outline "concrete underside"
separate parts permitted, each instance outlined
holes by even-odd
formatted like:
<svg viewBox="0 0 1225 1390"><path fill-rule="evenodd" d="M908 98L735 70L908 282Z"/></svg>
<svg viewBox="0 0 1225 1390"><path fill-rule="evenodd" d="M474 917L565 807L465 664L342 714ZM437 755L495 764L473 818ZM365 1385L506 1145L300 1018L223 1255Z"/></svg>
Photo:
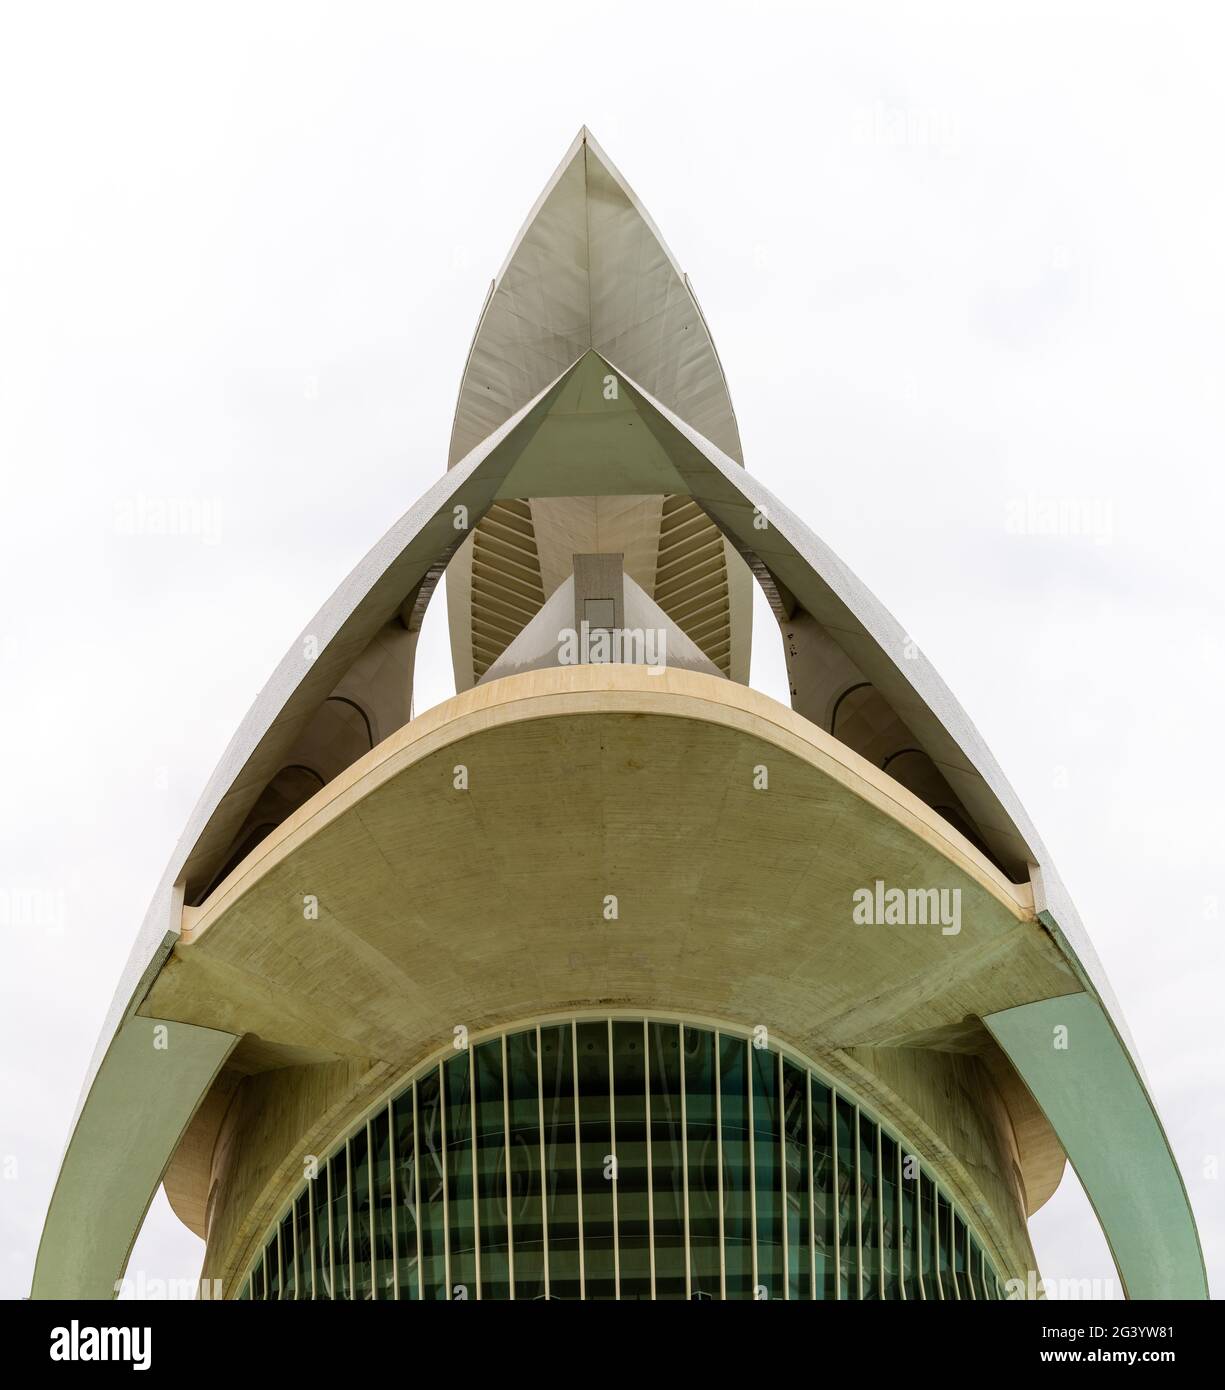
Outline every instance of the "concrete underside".
<svg viewBox="0 0 1225 1390"><path fill-rule="evenodd" d="M1018 888L931 809L809 722L746 687L698 673L592 666L531 672L472 690L421 717L368 754L269 837L187 921L182 939L153 986L141 1012L258 1036L260 1059L235 1061L258 1075L243 1083L263 1098L249 1113L252 1134L220 1144L223 1172L202 1143L188 1145L169 1178L186 1215L220 1179L207 1271L230 1282L310 1153L463 1025L474 1032L569 1008L643 1009L766 1027L868 1097L902 1133L924 1139L963 1202L993 1211L986 1230L1005 1269L1031 1267L1023 1217L1048 1195L1062 1170L1063 1153L976 1018L994 1011L1081 988ZM854 893L880 879L890 887L947 890L960 896L960 929L853 922ZM966 1127L952 1094L977 1088L1017 1116L1003 1139L982 1118ZM617 897L617 920L604 918L607 895Z"/></svg>

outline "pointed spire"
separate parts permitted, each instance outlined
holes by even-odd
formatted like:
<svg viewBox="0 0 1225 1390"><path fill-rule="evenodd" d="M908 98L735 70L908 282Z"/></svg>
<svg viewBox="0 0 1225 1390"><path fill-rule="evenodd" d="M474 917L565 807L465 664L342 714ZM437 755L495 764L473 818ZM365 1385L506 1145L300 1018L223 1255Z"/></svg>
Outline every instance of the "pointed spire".
<svg viewBox="0 0 1225 1390"><path fill-rule="evenodd" d="M637 197L583 125L532 209L491 289L472 345L457 404L449 461L453 465L587 350L594 348L734 459L741 461L738 431L719 360L690 286Z"/></svg>

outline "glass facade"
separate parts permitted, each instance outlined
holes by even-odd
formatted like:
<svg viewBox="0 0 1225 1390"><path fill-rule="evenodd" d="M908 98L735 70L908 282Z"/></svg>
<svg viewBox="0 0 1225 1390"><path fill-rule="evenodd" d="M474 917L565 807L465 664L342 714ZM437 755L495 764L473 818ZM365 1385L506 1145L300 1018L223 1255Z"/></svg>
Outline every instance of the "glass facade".
<svg viewBox="0 0 1225 1390"><path fill-rule="evenodd" d="M970 1225L906 1143L805 1063L749 1035L651 1019L586 1018L527 1027L477 1042L425 1067L340 1144L288 1203L242 1286L244 1299L1000 1299L1001 1281Z"/></svg>

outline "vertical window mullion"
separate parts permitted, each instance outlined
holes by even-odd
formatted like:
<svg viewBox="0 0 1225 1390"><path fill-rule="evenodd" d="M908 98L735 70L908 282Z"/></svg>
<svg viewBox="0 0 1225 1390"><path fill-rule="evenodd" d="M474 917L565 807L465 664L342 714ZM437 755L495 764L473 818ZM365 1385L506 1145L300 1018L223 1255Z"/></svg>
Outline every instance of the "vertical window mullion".
<svg viewBox="0 0 1225 1390"><path fill-rule="evenodd" d="M689 1177L686 1062L685 1027L683 1022L678 1025L681 1131L683 1222L683 1231L685 1274L685 1293L687 1302L692 1300L692 1272L689 1200Z"/></svg>
<svg viewBox="0 0 1225 1390"><path fill-rule="evenodd" d="M726 1246L724 1200L724 1171L721 1094L721 1049L719 1035L716 1030L713 1044L714 1060L717 1169L718 1216L721 1300L726 1302Z"/></svg>
<svg viewBox="0 0 1225 1390"><path fill-rule="evenodd" d="M858 1161L861 1156L860 1115L858 1103L854 1107L854 1124L851 1142L853 1151L856 1157L854 1191L854 1204L857 1256L856 1264L857 1296L861 1301L864 1295L863 1278L862 1203L861 1181Z"/></svg>
<svg viewBox="0 0 1225 1390"><path fill-rule="evenodd" d="M311 1297L312 1301L319 1297L315 1276L317 1261L317 1244L315 1224L315 1205L312 1185L318 1178L307 1180L306 1193L306 1199L308 1211L308 1225L310 1248L310 1273Z"/></svg>
<svg viewBox="0 0 1225 1390"><path fill-rule="evenodd" d="M612 1200L612 1220L615 1300L621 1300L619 1229L619 1172L616 1135L615 1075L616 1068L612 1017L607 1020L609 1068L609 1091L611 1150L613 1161Z"/></svg>
<svg viewBox="0 0 1225 1390"><path fill-rule="evenodd" d="M370 1300L377 1301L378 1295L378 1285L377 1276L378 1256L376 1232L376 1185L375 1180L376 1160L374 1145L373 1125L368 1118L366 1125L368 1205L367 1219L370 1260Z"/></svg>
<svg viewBox="0 0 1225 1390"><path fill-rule="evenodd" d="M816 1260L815 1171L812 1103L813 1077L805 1067L803 1071L805 1082L805 1094L807 1129L807 1161L809 1208L809 1251L810 1273L810 1299L817 1300Z"/></svg>
<svg viewBox="0 0 1225 1390"><path fill-rule="evenodd" d="M419 1117L418 1086L415 1081L412 1088L413 1099L414 1175L414 1192L417 1259L418 1301L424 1301L423 1239L420 1183L422 1164L422 1147Z"/></svg>
<svg viewBox="0 0 1225 1390"><path fill-rule="evenodd" d="M586 1294L585 1245L582 1172L582 1138L578 1046L578 1019L572 1019L568 1028L572 1046L572 1064L574 1107L576 1177L577 1199L579 1263L580 1281L580 1299L585 1300Z"/></svg>
<svg viewBox="0 0 1225 1390"><path fill-rule="evenodd" d="M948 1201L948 1279L952 1285L952 1297L961 1299L961 1281L957 1276L957 1214L952 1207L952 1197Z"/></svg>
<svg viewBox="0 0 1225 1390"><path fill-rule="evenodd" d="M932 1187L933 1249L933 1267L935 1274L938 1297L942 1302L946 1297L943 1286L943 1278L941 1272L941 1230L939 1198L939 1190L933 1179Z"/></svg>
<svg viewBox="0 0 1225 1390"><path fill-rule="evenodd" d="M643 1018L644 1098L648 1231L648 1253L650 1276L650 1295L653 1302L656 1298L656 1266L652 1122L651 1099L651 1053L648 1021Z"/></svg>
<svg viewBox="0 0 1225 1390"><path fill-rule="evenodd" d="M398 1152L395 1120L392 1099L387 1102L389 1182L391 1208L391 1252L392 1274L392 1299L397 1302L400 1298L399 1271L398 1203Z"/></svg>
<svg viewBox="0 0 1225 1390"><path fill-rule="evenodd" d="M781 1051L777 1055L777 1083L778 1093L777 1108L779 1131L779 1180L778 1184L781 1218L782 1246L783 1298L785 1302L790 1299L790 1263L791 1257L789 1237L789 1208L787 1156L786 1146L787 1142L783 1061Z"/></svg>
<svg viewBox="0 0 1225 1390"><path fill-rule="evenodd" d="M834 1285L835 1301L841 1300L841 1265L842 1233L840 1189L840 1171L838 1135L838 1092L832 1085L830 1089L831 1143L831 1169L834 1246Z"/></svg>
<svg viewBox="0 0 1225 1390"><path fill-rule="evenodd" d="M540 1162L541 1219L544 1290L546 1302L550 1297L551 1289L550 1280L547 1173L547 1165L545 1135L542 1047L542 1030L538 1025L535 1029L538 1108L538 1131Z"/></svg>
<svg viewBox="0 0 1225 1390"><path fill-rule="evenodd" d="M478 1095L478 1080L475 1050L468 1044L468 1075L470 1122L473 1218L473 1234L474 1278L477 1302L482 1300L480 1222L480 1201L478 1180L479 1160L477 1121Z"/></svg>
<svg viewBox="0 0 1225 1390"><path fill-rule="evenodd" d="M356 1299L356 1238L353 1207L354 1175L352 1159L351 1139L345 1139L346 1198L348 1230L349 1262L349 1292L351 1301Z"/></svg>
<svg viewBox="0 0 1225 1390"><path fill-rule="evenodd" d="M327 1184L328 1252L328 1295L329 1301L335 1301L336 1284L335 1279L335 1236L333 1214L332 1165L330 1161L325 1161Z"/></svg>
<svg viewBox="0 0 1225 1390"><path fill-rule="evenodd" d="M757 1298L757 1291L760 1286L759 1271L757 1229L756 1172L755 1154L756 1146L756 1131L753 1086L752 1040L746 1040L745 1069L746 1073L747 1111L746 1115L749 1163L749 1208L750 1240L753 1299Z"/></svg>
<svg viewBox="0 0 1225 1390"><path fill-rule="evenodd" d="M876 1246L880 1253L876 1258L876 1277L877 1297L884 1301L884 1174L882 1170L882 1151L880 1151L880 1126L876 1125L876 1176L872 1183L876 1188Z"/></svg>
<svg viewBox="0 0 1225 1390"><path fill-rule="evenodd" d="M905 1238L906 1234L905 1223L903 1144L899 1139L895 1146L895 1239L894 1243L897 1254L897 1262L899 1294L902 1301L907 1300L906 1281L907 1268Z"/></svg>
<svg viewBox="0 0 1225 1390"><path fill-rule="evenodd" d="M444 1256L445 1300L452 1301L450 1233L449 1216L449 1189L447 1151L447 1104L445 1067L441 1061L438 1066L439 1088L439 1137L443 1203L442 1217Z"/></svg>
<svg viewBox="0 0 1225 1390"><path fill-rule="evenodd" d="M928 1296L924 1279L923 1242L923 1201L922 1168L921 1164L916 1166L916 1213L915 1236L916 1266L917 1285L920 1299L927 1302Z"/></svg>
<svg viewBox="0 0 1225 1390"><path fill-rule="evenodd" d="M927 1302L927 1283L923 1276L923 1163L916 1163L915 1192L918 1196L915 1201L915 1278L918 1283L919 1295L923 1302Z"/></svg>
<svg viewBox="0 0 1225 1390"><path fill-rule="evenodd" d="M509 1061L507 1037L504 1033L501 1040L502 1079L504 1130L504 1177L507 1218L507 1242L509 1281L509 1300L515 1301L512 1164L512 1154L509 1119Z"/></svg>

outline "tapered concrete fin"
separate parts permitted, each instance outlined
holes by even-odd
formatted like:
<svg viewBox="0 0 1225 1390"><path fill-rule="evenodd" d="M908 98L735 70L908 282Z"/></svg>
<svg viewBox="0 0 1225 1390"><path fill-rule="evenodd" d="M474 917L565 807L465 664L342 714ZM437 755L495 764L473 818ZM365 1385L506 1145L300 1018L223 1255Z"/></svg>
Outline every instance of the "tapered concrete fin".
<svg viewBox="0 0 1225 1390"><path fill-rule="evenodd" d="M533 207L492 287L479 323L462 380L449 453L451 467L586 350L592 348L615 358L655 396L737 462L742 462L738 430L719 359L690 285L636 195L584 126Z"/></svg>

